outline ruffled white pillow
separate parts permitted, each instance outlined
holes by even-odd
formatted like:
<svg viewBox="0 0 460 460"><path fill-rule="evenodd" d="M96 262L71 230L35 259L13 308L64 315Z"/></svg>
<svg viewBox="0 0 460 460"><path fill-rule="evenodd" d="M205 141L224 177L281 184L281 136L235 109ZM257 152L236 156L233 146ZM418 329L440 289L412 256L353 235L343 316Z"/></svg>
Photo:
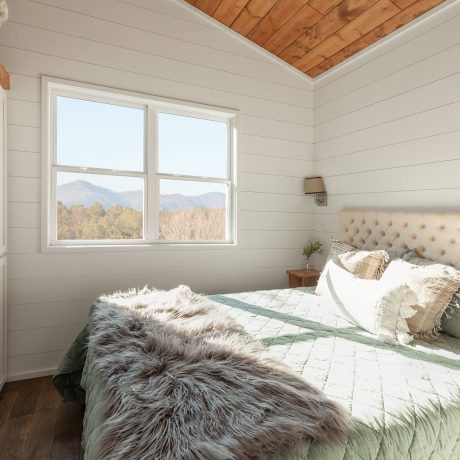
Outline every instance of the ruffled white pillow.
<svg viewBox="0 0 460 460"><path fill-rule="evenodd" d="M406 320L417 312L411 307L417 300L416 294L403 282L390 283L379 280L368 280L358 278L337 265L334 261L330 260L326 265L321 275L316 290L316 294L321 297L321 303L322 307L360 327L375 335L381 340L388 343L408 343L412 340Z"/></svg>

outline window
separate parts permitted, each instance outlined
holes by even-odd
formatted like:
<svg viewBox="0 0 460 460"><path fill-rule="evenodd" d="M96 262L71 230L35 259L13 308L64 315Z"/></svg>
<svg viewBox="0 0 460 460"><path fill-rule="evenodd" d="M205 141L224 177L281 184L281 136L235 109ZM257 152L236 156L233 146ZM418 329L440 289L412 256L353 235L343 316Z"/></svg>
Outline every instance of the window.
<svg viewBox="0 0 460 460"><path fill-rule="evenodd" d="M235 112L120 92L44 78L43 87L47 123L44 123L46 187L44 194L46 222L46 247L122 245L165 243L234 243L234 166L233 161Z"/></svg>

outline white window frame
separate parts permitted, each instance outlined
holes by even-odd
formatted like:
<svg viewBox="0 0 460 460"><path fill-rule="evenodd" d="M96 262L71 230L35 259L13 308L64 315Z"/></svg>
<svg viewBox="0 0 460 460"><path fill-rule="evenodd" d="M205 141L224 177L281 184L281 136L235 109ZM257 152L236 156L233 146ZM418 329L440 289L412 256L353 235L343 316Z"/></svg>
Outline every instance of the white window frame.
<svg viewBox="0 0 460 460"><path fill-rule="evenodd" d="M49 77L42 77L42 159L43 195L42 250L46 252L65 249L126 249L131 250L135 248L150 249L169 247L216 245L220 247L236 245L236 154L237 110L206 105L114 89ZM58 165L57 160L56 137L56 106L57 96L67 97L143 109L144 113L144 158L142 171L128 171L99 168ZM144 199L143 220L144 240L57 240L57 176L58 172L65 172L132 177L144 179ZM160 173L159 168L158 141L157 129L159 112L225 122L228 130L227 176L223 178ZM226 240L210 240L172 241L159 239L159 200L161 179L227 184L226 223Z"/></svg>

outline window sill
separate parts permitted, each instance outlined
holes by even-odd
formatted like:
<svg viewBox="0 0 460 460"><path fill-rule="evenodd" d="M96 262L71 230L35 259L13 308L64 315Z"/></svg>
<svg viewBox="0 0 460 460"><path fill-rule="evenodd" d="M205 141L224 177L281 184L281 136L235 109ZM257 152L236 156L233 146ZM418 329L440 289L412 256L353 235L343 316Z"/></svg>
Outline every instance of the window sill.
<svg viewBox="0 0 460 460"><path fill-rule="evenodd" d="M45 254L67 253L71 252L82 253L109 252L119 252L156 251L199 251L208 250L229 250L237 248L237 242L207 243L165 243L125 244L82 245L46 245L42 247L42 253Z"/></svg>

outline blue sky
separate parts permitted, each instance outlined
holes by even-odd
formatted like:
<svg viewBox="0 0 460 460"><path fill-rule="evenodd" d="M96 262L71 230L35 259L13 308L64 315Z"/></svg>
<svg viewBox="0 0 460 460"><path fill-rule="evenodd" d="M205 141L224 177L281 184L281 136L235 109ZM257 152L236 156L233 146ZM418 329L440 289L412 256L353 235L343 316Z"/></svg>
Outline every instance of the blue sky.
<svg viewBox="0 0 460 460"><path fill-rule="evenodd" d="M143 171L144 111L140 109L69 98L58 96L57 101L57 143L58 163L62 165L104 168L131 171ZM226 168L227 128L225 123L163 113L159 113L158 118L159 171L166 173L218 177L226 177ZM180 193L188 195L195 195L212 191L222 191L222 185L191 183L184 181L162 181L161 193ZM114 176L87 176L93 183L119 192L133 189L133 179ZM67 173L58 175L58 184L84 179L84 175Z"/></svg>
<svg viewBox="0 0 460 460"><path fill-rule="evenodd" d="M225 178L227 170L226 158L227 140L227 127L225 123L175 115L159 113L158 117L159 155L159 172Z"/></svg>

